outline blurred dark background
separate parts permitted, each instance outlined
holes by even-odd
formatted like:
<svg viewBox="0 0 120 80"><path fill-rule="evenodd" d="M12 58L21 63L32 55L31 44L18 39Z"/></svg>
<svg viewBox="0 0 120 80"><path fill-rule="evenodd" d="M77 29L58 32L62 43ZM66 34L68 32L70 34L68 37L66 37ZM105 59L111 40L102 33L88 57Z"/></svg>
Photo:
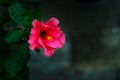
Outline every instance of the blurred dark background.
<svg viewBox="0 0 120 80"><path fill-rule="evenodd" d="M42 57L42 54L35 54L31 53L32 56L30 61L28 64L30 68L30 80L120 80L120 72L119 68L120 56L120 8L120 0L51 0L43 0L41 6L42 4L42 19L43 21L47 20L51 17L57 17L60 21L60 25L63 31L65 32L66 36L66 43L64 47L60 49L57 50L55 54L51 57L50 58Z"/></svg>
<svg viewBox="0 0 120 80"><path fill-rule="evenodd" d="M66 35L66 43L64 47L60 49L57 49L54 55L53 56L48 58L44 56L43 51L43 49L40 49L40 53L39 54L34 51L30 51L31 58L30 59L28 63L29 71L29 80L120 80L120 64L119 66L120 58L120 0L18 0L23 3L31 4L31 7L37 7L40 2L41 6L42 17L41 21L46 21L52 17L55 17L59 19L61 28ZM7 9L1 6L0 5L0 10L7 11Z"/></svg>

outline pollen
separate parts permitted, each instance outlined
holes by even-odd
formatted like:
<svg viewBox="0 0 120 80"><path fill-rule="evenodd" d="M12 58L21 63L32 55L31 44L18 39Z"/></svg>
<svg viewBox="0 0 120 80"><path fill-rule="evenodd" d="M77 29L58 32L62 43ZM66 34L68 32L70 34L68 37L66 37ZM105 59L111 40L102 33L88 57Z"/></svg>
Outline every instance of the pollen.
<svg viewBox="0 0 120 80"><path fill-rule="evenodd" d="M52 36L47 36L47 40L52 41L53 40Z"/></svg>

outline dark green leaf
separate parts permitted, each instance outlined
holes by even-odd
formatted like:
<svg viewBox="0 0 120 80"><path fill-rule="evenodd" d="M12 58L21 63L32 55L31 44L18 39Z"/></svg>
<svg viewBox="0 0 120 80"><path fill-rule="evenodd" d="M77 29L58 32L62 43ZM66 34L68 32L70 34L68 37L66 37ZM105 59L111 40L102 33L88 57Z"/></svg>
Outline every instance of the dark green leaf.
<svg viewBox="0 0 120 80"><path fill-rule="evenodd" d="M15 4L10 5L8 9L9 9L9 14L12 19L19 24L23 25L24 17L28 14L28 10L26 9L25 8L22 4L18 3L13 3Z"/></svg>
<svg viewBox="0 0 120 80"><path fill-rule="evenodd" d="M34 9L34 11L29 11L29 9L28 9L23 5L19 3L15 3L10 6L9 7L9 14L12 19L17 23L24 26L31 27L33 19L34 20L35 19L39 19L40 21L41 17L41 9L40 8L38 9Z"/></svg>
<svg viewBox="0 0 120 80"><path fill-rule="evenodd" d="M23 44L17 45L19 46L13 49L11 54L6 57L5 62L5 69L8 75L13 77L14 76L18 73L20 72L20 71L23 67L23 66L27 64L28 58L29 57L28 54L29 54L28 50L29 52L28 45L27 43Z"/></svg>
<svg viewBox="0 0 120 80"><path fill-rule="evenodd" d="M7 33L6 38L6 42L9 43L15 43L19 42L22 38L22 37L25 33L25 31L18 29L15 29L11 30L11 31Z"/></svg>

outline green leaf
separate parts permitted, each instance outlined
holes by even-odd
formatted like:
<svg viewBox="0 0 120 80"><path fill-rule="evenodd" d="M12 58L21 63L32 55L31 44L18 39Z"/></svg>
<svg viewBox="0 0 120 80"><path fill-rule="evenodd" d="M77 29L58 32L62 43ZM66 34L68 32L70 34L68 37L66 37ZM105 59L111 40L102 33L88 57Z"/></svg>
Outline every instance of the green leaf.
<svg viewBox="0 0 120 80"><path fill-rule="evenodd" d="M16 43L20 41L21 39L22 41L22 37L25 33L25 31L18 29L15 29L11 30L11 31L7 33L6 38L6 42L9 43Z"/></svg>
<svg viewBox="0 0 120 80"><path fill-rule="evenodd" d="M7 75L11 76L12 77L13 77L22 70L22 68L26 65L29 58L29 52L28 45L29 44L25 43L23 44L17 45L19 46L11 50L13 52L11 54L7 56L4 62L5 64L5 69L7 73Z"/></svg>
<svg viewBox="0 0 120 80"><path fill-rule="evenodd" d="M9 6L8 10L9 8L9 14L12 19L17 23L24 26L29 27L31 27L33 19L34 20L35 19L39 19L40 21L41 17L41 9L40 8L36 9L35 9L32 11L29 10L31 9L26 9L28 8L23 5L19 3L15 3L13 4L10 6Z"/></svg>
<svg viewBox="0 0 120 80"><path fill-rule="evenodd" d="M26 10L22 4L18 3L13 3L13 4L9 6L9 9L8 7L10 17L16 22L22 25L22 21L24 20L24 16L27 15L28 11Z"/></svg>

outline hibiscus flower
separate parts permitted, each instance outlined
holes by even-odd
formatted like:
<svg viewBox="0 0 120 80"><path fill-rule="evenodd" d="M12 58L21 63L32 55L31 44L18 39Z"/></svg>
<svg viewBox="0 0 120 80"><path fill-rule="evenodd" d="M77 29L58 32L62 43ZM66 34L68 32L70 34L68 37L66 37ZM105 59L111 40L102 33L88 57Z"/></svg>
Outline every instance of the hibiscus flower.
<svg viewBox="0 0 120 80"><path fill-rule="evenodd" d="M54 52L56 48L60 48L63 47L64 43L65 45L65 34L60 30L60 26L58 26L59 22L57 18L51 18L49 21L45 22L41 22L35 19L35 21L34 19L32 23L33 27L31 28L31 32L28 42L30 44L29 47L31 50L40 49L40 48L44 48L45 57L46 56L51 56Z"/></svg>

